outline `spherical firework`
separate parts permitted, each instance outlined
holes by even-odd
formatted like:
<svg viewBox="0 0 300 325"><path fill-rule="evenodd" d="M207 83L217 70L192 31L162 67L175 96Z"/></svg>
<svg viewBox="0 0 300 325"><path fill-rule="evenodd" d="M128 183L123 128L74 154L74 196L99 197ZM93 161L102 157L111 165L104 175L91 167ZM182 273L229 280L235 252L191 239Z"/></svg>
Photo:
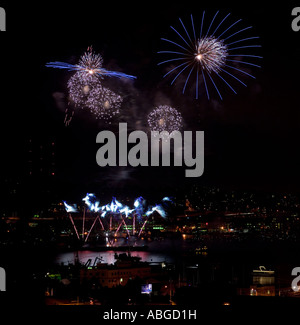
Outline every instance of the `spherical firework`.
<svg viewBox="0 0 300 325"><path fill-rule="evenodd" d="M168 43L172 48L157 53L168 54L173 58L161 62L157 65L178 61L178 65L169 67L169 71L163 77L176 73L171 83L172 84L180 79L183 80L183 87L182 92L185 92L188 83L195 83L195 88L196 98L198 99L199 88L203 84L209 100L210 96L209 86L212 85L222 100L222 97L218 83L223 83L235 93L235 89L231 86L232 81L247 86L236 74L256 79L245 67L261 67L251 61L262 58L263 57L245 52L250 49L252 50L262 46L251 43L254 40L259 38L256 36L244 35L252 26L247 27L240 29L236 28L241 19L227 25L229 14L227 14L217 25L216 20L219 10L214 16L209 25L205 33L204 22L205 11L202 15L200 34L197 36L193 18L191 14L191 31L190 33L179 17L179 20L184 31L181 33L172 26L170 27L176 34L178 41L175 42L166 38L162 38L163 41ZM244 37L240 38L241 33ZM224 25L224 28L219 28ZM178 78L183 76L184 78Z"/></svg>
<svg viewBox="0 0 300 325"><path fill-rule="evenodd" d="M67 84L67 85L69 92L69 96L70 100L74 103L75 107L78 107L83 108L87 105L87 101L93 93L93 90L98 90L96 89L102 88L101 83L98 77L92 74L87 74L83 76L81 72L76 72L69 80Z"/></svg>
<svg viewBox="0 0 300 325"><path fill-rule="evenodd" d="M170 107L166 105L161 105L156 108L152 111L150 113L148 116L148 124L152 132L153 131L159 131L157 132L167 131L169 134L174 131L179 131L182 127L182 117L180 113L174 108Z"/></svg>
<svg viewBox="0 0 300 325"><path fill-rule="evenodd" d="M120 107L123 101L123 98L109 89L104 87L97 87L99 88L94 88L90 91L89 96L86 103L88 108L90 108L91 112L99 119L109 120L114 116L119 113Z"/></svg>
<svg viewBox="0 0 300 325"><path fill-rule="evenodd" d="M80 67L80 70L78 70L84 74L93 75L98 71L101 71L102 66L103 62L101 55L95 53L91 51L93 50L88 50L88 51L83 54L85 55L82 55L79 61L78 67Z"/></svg>

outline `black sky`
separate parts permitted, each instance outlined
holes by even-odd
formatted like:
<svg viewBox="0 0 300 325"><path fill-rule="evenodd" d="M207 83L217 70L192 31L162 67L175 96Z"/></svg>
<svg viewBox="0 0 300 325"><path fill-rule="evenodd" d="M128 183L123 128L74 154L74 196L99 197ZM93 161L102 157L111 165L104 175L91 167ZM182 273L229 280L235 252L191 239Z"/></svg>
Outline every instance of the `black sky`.
<svg viewBox="0 0 300 325"><path fill-rule="evenodd" d="M219 5L214 0L208 3L191 1L155 3L117 2L100 2L84 3L18 4L7 4L7 33L0 33L1 53L2 134L3 175L16 175L24 162L22 148L25 138L31 136L38 138L53 136L57 144L57 165L59 177L64 183L76 184L77 189L105 191L112 195L114 191L152 192L182 186L192 180L185 180L183 169L165 168L110 168L102 169L96 165L95 155L98 147L95 142L96 134L107 127L83 112L77 112L70 126L66 128L63 123L65 106L58 104L53 97L53 93L66 93L66 82L70 76L69 72L45 68L45 63L53 60L75 62L88 46L92 45L96 51L103 55L105 68L118 70L137 76L137 80L132 84L121 85L128 104L121 116L132 129L145 127L145 116L154 105L160 102L169 103L181 111L188 129L205 130L205 174L192 182L235 187L297 191L300 179L299 130L300 119L299 112L300 35L291 29L291 10L297 4L287 3L264 6L252 1L238 5L228 2ZM186 22L191 14L200 19L202 11L206 10L212 14L219 9L225 14L230 12L235 19L242 18L245 25L253 25L254 34L260 36L262 68L254 71L257 80L249 80L247 88L239 87L237 96L226 91L223 102L216 97L210 102L204 99L198 101L188 94L183 95L162 78L164 70L157 65L159 58L156 52L161 50L161 38L170 34L170 25L178 26L180 16Z"/></svg>

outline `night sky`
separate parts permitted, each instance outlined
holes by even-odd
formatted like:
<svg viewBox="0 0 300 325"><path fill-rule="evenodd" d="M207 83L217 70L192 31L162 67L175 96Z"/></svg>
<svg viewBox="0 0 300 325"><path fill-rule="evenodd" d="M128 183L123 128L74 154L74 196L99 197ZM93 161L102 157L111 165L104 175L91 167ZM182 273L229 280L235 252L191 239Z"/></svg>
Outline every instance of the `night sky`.
<svg viewBox="0 0 300 325"><path fill-rule="evenodd" d="M128 191L147 194L161 191L167 193L173 189L182 187L191 182L206 185L226 186L231 188L260 189L298 192L300 178L299 131L300 122L299 103L300 49L300 34L291 30L291 11L297 4L278 3L264 8L255 2L242 2L238 5L228 2L220 6L216 1L205 2L183 1L178 3L170 2L121 2L101 1L77 3L25 4L15 6L11 3L7 4L7 32L0 34L1 95L2 147L2 178L20 174L25 161L23 152L25 138L55 137L57 149L56 165L58 178L67 192L70 187L82 196L87 191L104 192L110 196ZM252 35L260 36L262 69L252 69L256 79L247 79L247 88L239 85L236 96L228 90L223 91L224 98L221 102L215 94L210 102L204 96L196 101L190 91L183 95L169 80L163 79L164 67L156 65L162 58L156 53L163 48L161 37L172 38L170 25L179 27L179 16L186 23L192 13L195 21L200 18L204 9L212 16L219 9L223 15L231 12L232 20L243 19L243 26L253 25ZM205 174L197 179L184 179L184 168L149 168L116 167L102 168L97 166L95 157L98 146L95 141L98 131L116 128L119 121L127 122L130 130L146 129L146 116L153 107L160 104L168 104L178 109L182 113L186 130L201 130L205 132ZM137 80L133 82L114 82L125 96L125 105L119 118L110 125L106 125L94 119L88 111L76 111L71 123L67 128L63 124L67 90L66 82L73 73L61 70L46 68L45 63L51 61L76 62L81 54L91 45L96 52L103 55L105 68L137 76Z"/></svg>

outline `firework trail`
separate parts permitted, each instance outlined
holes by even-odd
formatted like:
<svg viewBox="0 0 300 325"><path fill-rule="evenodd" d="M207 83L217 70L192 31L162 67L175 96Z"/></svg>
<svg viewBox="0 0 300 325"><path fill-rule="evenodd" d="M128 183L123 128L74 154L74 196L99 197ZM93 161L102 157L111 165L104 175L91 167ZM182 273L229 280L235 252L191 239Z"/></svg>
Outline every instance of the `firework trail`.
<svg viewBox="0 0 300 325"><path fill-rule="evenodd" d="M223 99L217 83L223 83L236 94L235 90L231 85L232 82L236 82L246 86L246 84L236 76L236 74L250 77L256 79L253 75L244 70L248 67L261 67L257 64L253 63L256 59L260 59L263 57L247 52L261 46L252 42L260 37L247 35L247 33L253 26L237 29L242 18L232 23L228 23L228 18L230 13L219 19L217 18L219 11L216 12L207 29L204 28L205 22L205 10L202 15L200 33L196 30L192 14L191 16L190 33L180 18L181 32L171 26L171 28L175 33L178 40L174 41L164 38L160 39L169 44L170 49L157 52L163 54L171 55L172 58L161 62L157 65L173 63L177 66L172 66L165 76L176 74L170 84L173 84L181 74L185 76L185 80L182 93L184 93L188 84L196 80L195 93L196 100L199 96L199 90L200 84L204 84L205 91L208 99L210 99L210 85L214 88L218 94L221 100Z"/></svg>
<svg viewBox="0 0 300 325"><path fill-rule="evenodd" d="M121 72L111 71L107 70L102 67L103 61L101 55L93 53L92 47L89 47L87 51L81 57L78 64L73 65L71 64L58 61L46 63L46 67L56 68L61 69L65 69L69 71L77 71L83 79L87 78L90 76L95 75L101 78L106 77L104 76L110 77L123 78L132 79L136 79L136 77L131 75L126 74Z"/></svg>
<svg viewBox="0 0 300 325"><path fill-rule="evenodd" d="M74 110L70 110L69 108L66 108L65 112L65 116L64 121L65 126L68 126L72 120L72 119L74 115Z"/></svg>
<svg viewBox="0 0 300 325"><path fill-rule="evenodd" d="M182 127L182 117L180 113L176 109L166 105L161 105L152 110L148 116L148 124L152 132L153 131L159 131L157 132L167 131L169 134L174 131L179 131Z"/></svg>
<svg viewBox="0 0 300 325"><path fill-rule="evenodd" d="M167 203L173 201L168 197L161 199L161 203L154 206L146 206L146 201L141 196L134 200L133 207L131 208L123 204L113 197L111 202L101 206L99 201L93 193L87 193L85 197L82 199L90 212L99 213L94 220L92 225L89 229L86 237L84 237L85 217L85 209L83 213L82 236L85 242L88 240L89 236L97 221L98 220L101 226L102 230L104 230L104 226L101 220L107 217L110 221L109 229L112 230L112 221L113 217L119 217L118 223L119 222L115 235L117 234L122 224L130 236L125 220L131 215L133 222L133 234L135 233L136 221L143 223L138 235L140 236L150 216L154 213L158 213L163 218L167 217L166 209L167 207ZM71 205L63 201L65 209L68 214L77 236L79 240L80 238L79 232L75 224L71 214L78 212L76 205Z"/></svg>

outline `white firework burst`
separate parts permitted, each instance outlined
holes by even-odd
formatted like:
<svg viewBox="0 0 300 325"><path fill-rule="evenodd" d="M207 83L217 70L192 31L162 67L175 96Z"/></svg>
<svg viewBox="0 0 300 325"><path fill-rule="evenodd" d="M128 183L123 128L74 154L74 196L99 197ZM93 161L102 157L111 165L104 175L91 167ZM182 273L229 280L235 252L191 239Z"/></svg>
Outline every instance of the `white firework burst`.
<svg viewBox="0 0 300 325"><path fill-rule="evenodd" d="M101 55L95 53L91 50L86 51L81 57L77 66L81 68L79 71L81 71L83 75L87 74L92 75L96 73L101 71L103 62L103 59Z"/></svg>
<svg viewBox="0 0 300 325"><path fill-rule="evenodd" d="M119 95L107 88L103 87L99 87L97 88L93 88L90 92L86 104L90 111L95 115L97 119L109 120L113 117L118 114L123 100L122 96Z"/></svg>
<svg viewBox="0 0 300 325"><path fill-rule="evenodd" d="M182 127L182 118L181 113L176 110L176 109L166 105L161 105L152 110L148 116L148 124L152 132L153 131L159 131L157 132L167 131L169 134L174 131L180 131Z"/></svg>
<svg viewBox="0 0 300 325"><path fill-rule="evenodd" d="M196 52L194 55L194 59L200 63L202 69L208 71L209 73L213 72L218 73L225 64L226 62L226 58L228 54L227 47L224 42L217 39L213 37L205 37L198 40L196 47Z"/></svg>
<svg viewBox="0 0 300 325"><path fill-rule="evenodd" d="M67 84L67 85L69 92L69 99L73 102L75 107L79 107L82 108L86 107L87 103L87 101L95 89L101 88L101 83L98 77L92 74L85 74L83 78L83 76L82 72L76 72L69 80Z"/></svg>

